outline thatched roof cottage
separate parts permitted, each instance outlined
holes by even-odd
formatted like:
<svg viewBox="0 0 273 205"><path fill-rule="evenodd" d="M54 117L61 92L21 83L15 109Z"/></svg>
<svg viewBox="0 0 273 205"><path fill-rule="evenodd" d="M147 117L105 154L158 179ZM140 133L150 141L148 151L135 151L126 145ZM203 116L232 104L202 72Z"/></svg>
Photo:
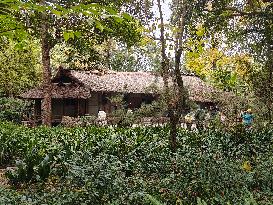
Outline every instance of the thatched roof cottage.
<svg viewBox="0 0 273 205"><path fill-rule="evenodd" d="M71 116L96 115L100 109L101 109L108 113L115 109L115 105L112 105L109 101L109 97L113 96L120 93L125 95L125 99L130 107L131 108L135 108L140 107L142 103L149 103L157 97L157 90L163 89L163 78L150 72L138 72L94 71L79 71L64 69L60 69L52 80L52 107L53 121L57 122L61 120L62 116ZM193 75L183 75L183 79L185 86L188 90L190 99L201 105L209 104L213 102L211 95L214 91L213 88L207 85L199 78ZM26 92L21 95L22 98L35 100L35 116L41 116L41 104L44 94L42 87L37 87Z"/></svg>

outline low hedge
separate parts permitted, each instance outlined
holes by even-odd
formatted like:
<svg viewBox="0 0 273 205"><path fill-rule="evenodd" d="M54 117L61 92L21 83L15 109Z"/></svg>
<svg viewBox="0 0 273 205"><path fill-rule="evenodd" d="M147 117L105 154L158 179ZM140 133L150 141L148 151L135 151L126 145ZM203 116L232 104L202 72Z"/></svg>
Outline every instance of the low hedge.
<svg viewBox="0 0 273 205"><path fill-rule="evenodd" d="M270 204L273 200L273 145L272 130L246 130L239 128L230 131L216 130L208 130L202 133L188 132L184 130L178 130L178 148L174 154L169 148L168 141L169 127L121 128L92 127L82 128L47 128L43 127L33 128L27 128L3 122L0 126L0 158L2 166L17 165L16 171L9 171L7 175L15 191L10 188L1 191L4 197L0 198L0 202L7 200L5 204L13 204L11 200L21 200L15 204L151 204L150 196L166 204L252 204Z"/></svg>

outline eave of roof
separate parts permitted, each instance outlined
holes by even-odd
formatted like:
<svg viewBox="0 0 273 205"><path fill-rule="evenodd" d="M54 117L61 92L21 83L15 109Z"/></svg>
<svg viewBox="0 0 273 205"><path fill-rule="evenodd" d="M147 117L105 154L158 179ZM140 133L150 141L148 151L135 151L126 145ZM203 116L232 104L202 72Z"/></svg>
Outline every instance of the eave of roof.
<svg viewBox="0 0 273 205"><path fill-rule="evenodd" d="M73 84L65 84L61 85L57 84L52 84L52 98L58 98L56 99L67 98L79 98L86 99L90 97L91 97L90 90L87 88L86 87ZM44 95L43 88L34 88L20 95L21 98L32 99L43 99L44 97Z"/></svg>

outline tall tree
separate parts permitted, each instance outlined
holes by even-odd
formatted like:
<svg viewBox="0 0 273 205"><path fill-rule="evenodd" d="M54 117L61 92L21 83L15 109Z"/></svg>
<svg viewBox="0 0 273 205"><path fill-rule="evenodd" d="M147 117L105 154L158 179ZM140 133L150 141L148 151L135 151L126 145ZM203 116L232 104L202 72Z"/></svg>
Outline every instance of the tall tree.
<svg viewBox="0 0 273 205"><path fill-rule="evenodd" d="M24 42L18 43L18 42L5 37L1 37L0 40L0 95L9 97L16 96L27 89L37 84L37 81L40 81L41 70L40 61L40 51L38 42L31 40L25 40Z"/></svg>
<svg viewBox="0 0 273 205"><path fill-rule="evenodd" d="M175 151L177 146L176 138L177 134L177 125L181 116L182 112L186 105L186 97L187 99L186 91L184 87L183 82L181 70L181 60L183 49L183 42L186 31L186 20L188 13L187 7L188 1L176 2L173 3L174 9L173 8L175 18L173 19L172 23L174 27L174 44L175 42L174 65L172 69L171 59L167 56L166 49L167 49L166 36L164 23L162 7L162 2L159 0L157 0L158 10L159 10L160 26L161 57L162 59L161 66L164 83L166 100L168 105L168 111L170 118L171 131L170 132L170 145L172 150ZM172 85L169 85L169 79L172 78Z"/></svg>
<svg viewBox="0 0 273 205"><path fill-rule="evenodd" d="M166 99L168 103L168 106L171 124L170 143L172 149L176 151L176 145L177 125L179 122L182 113L186 106L188 98L187 90L185 88L183 83L182 72L183 66L185 65L181 63L184 57L186 46L187 41L191 35L191 30L197 22L198 17L200 12L197 8L205 6L204 5L203 1L196 0L192 1L186 0L175 0L171 1L171 18L170 22L164 24L162 5L162 1L157 0L158 10L159 10L160 28L161 56L162 64L161 62L162 73L164 81L166 93ZM167 55L168 45L174 48L173 59ZM172 84L169 84L169 78L172 78Z"/></svg>
<svg viewBox="0 0 273 205"><path fill-rule="evenodd" d="M249 55L245 54L235 54L229 55L222 51L216 48L204 48L199 42L189 45L189 49L185 54L185 58L186 68L214 86L222 90L227 91L239 91L240 87L245 87L249 81L250 75L251 73L252 59ZM241 89L240 92L244 92Z"/></svg>
<svg viewBox="0 0 273 205"><path fill-rule="evenodd" d="M43 124L50 126L51 122L51 77L50 56L50 52L53 47L64 40L71 43L81 49L86 42L90 43L90 39L94 39L92 34L98 34L94 36L99 39L115 36L121 40L127 40L132 43L138 39L140 35L136 32L137 22L127 14L120 14L111 7L105 5L106 1L103 4L93 3L82 1L63 1L40 1L39 3L35 2L14 1L13 4L15 10L10 18L16 17L15 19L23 25L24 29L28 31L31 35L35 35L41 40L43 73L43 81L44 93L42 119L43 117Z"/></svg>
<svg viewBox="0 0 273 205"><path fill-rule="evenodd" d="M226 39L225 43L230 46L230 50L243 53L247 53L252 56L262 69L255 70L252 76L253 88L256 94L268 107L268 118L270 123L272 120L272 113L273 99L272 95L273 89L272 85L273 81L273 34L273 2L264 0L253 0L247 1L231 0L227 1L223 0L217 1L207 1L209 0L203 2L207 5L202 11L203 11L199 18L202 19L208 35L216 32L221 39Z"/></svg>

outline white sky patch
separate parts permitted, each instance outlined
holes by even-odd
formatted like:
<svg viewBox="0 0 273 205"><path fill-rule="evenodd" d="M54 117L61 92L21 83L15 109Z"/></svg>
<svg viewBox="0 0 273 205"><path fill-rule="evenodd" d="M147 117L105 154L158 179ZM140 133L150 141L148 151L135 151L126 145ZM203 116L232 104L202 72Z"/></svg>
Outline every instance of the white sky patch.
<svg viewBox="0 0 273 205"><path fill-rule="evenodd" d="M171 15L171 11L170 6L171 0L163 0L165 1L161 1L162 12L163 14L164 24L168 24L170 20ZM154 20L155 22L151 22L151 24L155 23L156 22L158 24L160 23L159 16L160 18L159 12L158 5L156 0L154 0L154 4L152 8L153 13L155 14L155 19L157 20ZM158 37L160 36L160 28L157 27L155 31L154 30L154 35L155 33L156 37Z"/></svg>
<svg viewBox="0 0 273 205"><path fill-rule="evenodd" d="M164 23L168 23L170 19L171 15L171 11L170 6L171 0L163 0L165 1L161 1L162 11L163 13ZM156 16L157 17L159 18L159 11L157 2L154 3L156 4L154 4L152 9Z"/></svg>
<svg viewBox="0 0 273 205"><path fill-rule="evenodd" d="M158 4L156 0L154 0L154 4L152 8L153 13L155 14L154 19L151 23L150 21L150 26L155 23L156 25L155 30L152 31L154 38L155 36L156 41L159 41L160 37L160 26L159 28L160 22L160 16L158 6ZM170 20L172 11L171 12L170 5L172 0L161 0L161 5L163 16L164 24L170 24ZM174 52L171 50L169 50L169 45L173 42L171 42L167 40L167 53L172 56ZM171 31L166 27L165 28L165 37L168 32L170 35L167 36L171 36Z"/></svg>

